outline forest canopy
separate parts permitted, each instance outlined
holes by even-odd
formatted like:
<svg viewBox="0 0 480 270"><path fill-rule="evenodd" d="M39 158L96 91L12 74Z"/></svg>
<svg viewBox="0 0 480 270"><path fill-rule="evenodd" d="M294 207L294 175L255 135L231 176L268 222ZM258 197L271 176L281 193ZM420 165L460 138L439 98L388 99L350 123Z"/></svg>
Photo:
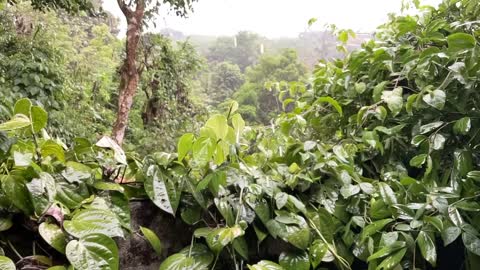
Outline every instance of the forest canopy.
<svg viewBox="0 0 480 270"><path fill-rule="evenodd" d="M118 2L131 26L124 39L118 38L118 22L110 13L93 17L84 1L33 2L17 1L0 6L0 270L24 269L104 269L217 270L221 269L282 270L340 269L396 270L407 269L480 269L480 178L479 129L480 35L480 6L478 1L446 0L434 8L412 0L410 7L416 11L390 15L388 22L378 27L375 36L353 49L351 41L357 39L355 32L330 26L338 56L319 60L313 70L293 47L265 51L266 40L254 33L242 31L233 38L218 38L203 52L189 41L173 41L172 36L146 32L139 20L132 22L132 18L150 20L144 9L160 12L157 7L167 3L181 17L196 6L193 1L154 1L149 5L144 1Z"/></svg>

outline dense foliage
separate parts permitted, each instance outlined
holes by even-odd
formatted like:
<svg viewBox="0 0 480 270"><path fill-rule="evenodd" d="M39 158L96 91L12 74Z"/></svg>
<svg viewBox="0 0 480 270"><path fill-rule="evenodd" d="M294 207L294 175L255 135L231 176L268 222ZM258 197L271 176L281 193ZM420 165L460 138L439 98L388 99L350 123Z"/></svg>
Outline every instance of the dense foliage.
<svg viewBox="0 0 480 270"><path fill-rule="evenodd" d="M17 100L9 120L0 125L0 268L5 270L38 268L119 269L117 244L111 238L125 237L132 231L128 203L130 199L147 198L164 211L180 219L194 230L191 245L167 258L159 270L196 269L302 270L317 269L476 269L480 267L479 197L480 166L478 124L480 54L478 21L480 9L477 1L446 0L437 8L421 7L420 15L391 16L390 21L378 29L377 38L366 43L343 59L319 62L310 83L281 83L264 86L270 80L297 80L305 75L293 52L287 51L281 56L261 56L256 66L246 69L246 83L257 83L261 88L254 93L275 89L279 97L265 99L280 104L275 110L283 110L268 127L248 127L241 115L243 103L229 102L225 114L213 114L197 132L186 133L179 138L176 153L156 152L139 159L137 154L128 155L106 135L93 145L88 139L75 138L69 148L60 140L52 139L45 130L48 116L45 110L26 99ZM172 49L167 41L153 37L155 58L144 63L150 66L143 79L147 97L173 90L170 84L155 81L158 75L188 69L175 55L184 49L163 55ZM149 228L140 228L141 233L152 244L152 249L160 255L162 247L159 238ZM342 52L350 33L339 30L338 34ZM172 99L177 98L178 84L174 83ZM170 60L176 65L163 66Z"/></svg>

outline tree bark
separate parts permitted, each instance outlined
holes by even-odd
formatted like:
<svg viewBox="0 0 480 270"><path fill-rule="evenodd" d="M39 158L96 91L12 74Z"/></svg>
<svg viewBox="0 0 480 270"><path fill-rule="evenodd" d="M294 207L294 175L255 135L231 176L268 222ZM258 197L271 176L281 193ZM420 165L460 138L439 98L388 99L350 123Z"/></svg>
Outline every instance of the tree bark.
<svg viewBox="0 0 480 270"><path fill-rule="evenodd" d="M137 51L141 35L143 19L145 12L145 0L136 0L136 5L135 10L130 9L126 2L128 0L116 0L119 6L126 18L127 22L126 45L126 57L120 70L121 75L119 89L118 106L117 117L113 128L112 135L113 139L120 145L122 145L128 123L128 116L133 103L133 99L139 83L140 72L137 66Z"/></svg>

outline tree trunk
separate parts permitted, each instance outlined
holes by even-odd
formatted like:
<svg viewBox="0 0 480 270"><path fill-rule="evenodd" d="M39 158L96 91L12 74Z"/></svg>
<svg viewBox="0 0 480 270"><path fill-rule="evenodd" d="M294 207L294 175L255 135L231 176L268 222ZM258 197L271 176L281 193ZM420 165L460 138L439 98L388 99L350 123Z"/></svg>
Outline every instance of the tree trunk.
<svg viewBox="0 0 480 270"><path fill-rule="evenodd" d="M119 6L127 20L126 47L126 57L120 70L121 78L119 89L118 107L117 118L113 128L112 135L113 138L120 146L123 142L126 128L127 128L129 113L133 103L133 99L137 89L139 81L140 73L137 67L137 50L140 38L145 9L145 0L136 0L136 7L134 11L130 9L125 2L127 0L117 0Z"/></svg>

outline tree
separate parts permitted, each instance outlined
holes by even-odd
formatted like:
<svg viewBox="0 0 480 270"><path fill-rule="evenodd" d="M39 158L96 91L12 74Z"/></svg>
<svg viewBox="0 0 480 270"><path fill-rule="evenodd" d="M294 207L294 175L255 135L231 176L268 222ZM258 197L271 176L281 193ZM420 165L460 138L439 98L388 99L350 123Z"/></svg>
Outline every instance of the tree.
<svg viewBox="0 0 480 270"><path fill-rule="evenodd" d="M37 10L44 11L53 9L55 10L62 9L70 13L77 13L80 11L86 11L92 13L94 12L94 5L92 4L92 0L30 0L32 7ZM22 0L6 0L10 4L16 4ZM1 5L1 0L0 3Z"/></svg>
<svg viewBox="0 0 480 270"><path fill-rule="evenodd" d="M234 37L222 37L218 38L214 45L210 48L207 57L210 61L219 63L227 61L238 65L243 72L248 66L255 64L261 54L260 48L261 38L257 34L245 31L241 31Z"/></svg>
<svg viewBox="0 0 480 270"><path fill-rule="evenodd" d="M286 82L302 81L307 72L306 66L299 62L296 51L292 49L284 49L277 55L263 55L259 60L257 65L247 68L245 76L247 82L233 95L240 105L240 112L247 115L246 120L260 122L266 124L277 114L283 109L282 101L289 97L285 94L280 101L278 95L279 91L285 90ZM274 83L276 82L284 82L270 87L266 87L266 83Z"/></svg>
<svg viewBox="0 0 480 270"><path fill-rule="evenodd" d="M129 113L132 105L134 96L137 90L140 76L143 68L137 64L137 54L143 26L145 22L157 13L162 4L168 4L173 11L179 16L185 16L191 7L192 3L197 0L137 0L133 1L123 0L116 0L127 21L127 27L125 51L126 55L122 66L120 70L120 80L117 117L113 127L112 136L121 146L123 142L127 126Z"/></svg>
<svg viewBox="0 0 480 270"><path fill-rule="evenodd" d="M222 62L214 65L211 75L210 89L207 90L210 98L213 102L213 105L216 105L226 100L231 97L234 92L237 91L244 81L244 77L238 65L227 62Z"/></svg>

